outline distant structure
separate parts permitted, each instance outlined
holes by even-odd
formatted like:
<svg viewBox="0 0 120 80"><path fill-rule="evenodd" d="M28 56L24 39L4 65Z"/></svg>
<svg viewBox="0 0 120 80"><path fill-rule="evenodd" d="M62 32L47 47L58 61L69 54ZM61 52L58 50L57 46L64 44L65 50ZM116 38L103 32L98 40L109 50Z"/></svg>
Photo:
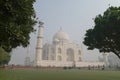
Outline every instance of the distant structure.
<svg viewBox="0 0 120 80"><path fill-rule="evenodd" d="M109 68L116 69L120 69L120 59L113 53L103 53L102 55L104 56L100 57L99 56L99 61L102 62L104 62L106 67Z"/></svg>
<svg viewBox="0 0 120 80"><path fill-rule="evenodd" d="M105 66L108 66L109 65L108 60L108 53L104 53L102 54L103 56L103 61L105 64Z"/></svg>
<svg viewBox="0 0 120 80"><path fill-rule="evenodd" d="M96 66L100 65L98 66L103 66L104 64L104 62L86 62L82 60L82 57L83 53L81 51L81 47L79 45L75 43L70 41L68 34L61 29L57 32L56 33L53 37L53 39L52 43L45 43L43 46L43 22L40 22L39 24L39 28L37 40L36 54L35 61L35 66L48 67L81 67Z"/></svg>
<svg viewBox="0 0 120 80"><path fill-rule="evenodd" d="M28 45L27 50L27 55L25 59L25 66L30 66L31 65L30 58L30 47Z"/></svg>
<svg viewBox="0 0 120 80"><path fill-rule="evenodd" d="M108 66L111 68L120 68L120 60L115 54L111 53L109 53L108 57L107 55L108 59Z"/></svg>

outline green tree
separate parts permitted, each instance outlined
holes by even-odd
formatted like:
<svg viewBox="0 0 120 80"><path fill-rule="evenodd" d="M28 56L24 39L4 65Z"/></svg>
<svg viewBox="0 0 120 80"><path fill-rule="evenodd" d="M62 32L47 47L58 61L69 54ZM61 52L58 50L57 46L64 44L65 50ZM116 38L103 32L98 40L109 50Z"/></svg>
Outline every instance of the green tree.
<svg viewBox="0 0 120 80"><path fill-rule="evenodd" d="M5 51L4 50L4 49L0 47L0 65L3 65L8 64L8 63L10 59L10 54L9 54Z"/></svg>
<svg viewBox="0 0 120 80"><path fill-rule="evenodd" d="M35 0L0 0L0 47L2 47L5 51L10 52L12 49L18 47L16 46L21 46L25 47L29 44L29 40L30 38L29 34L34 31L33 25L36 23L35 14L34 14L35 12L33 6L33 2L34 4Z"/></svg>
<svg viewBox="0 0 120 80"><path fill-rule="evenodd" d="M120 59L120 7L110 7L103 13L105 14L96 16L95 21L94 19L95 25L92 29L87 30L85 36L83 43L87 46L88 46L88 49L92 50L96 48L97 49L101 52L112 52L118 56Z"/></svg>

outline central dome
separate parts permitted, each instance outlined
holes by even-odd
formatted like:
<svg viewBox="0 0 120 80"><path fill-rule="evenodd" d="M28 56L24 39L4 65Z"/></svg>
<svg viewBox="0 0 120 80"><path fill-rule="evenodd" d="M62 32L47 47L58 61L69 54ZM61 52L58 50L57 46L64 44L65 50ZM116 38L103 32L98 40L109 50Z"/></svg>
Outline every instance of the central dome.
<svg viewBox="0 0 120 80"><path fill-rule="evenodd" d="M54 35L53 40L54 41L68 41L69 39L69 38L68 34L61 29Z"/></svg>

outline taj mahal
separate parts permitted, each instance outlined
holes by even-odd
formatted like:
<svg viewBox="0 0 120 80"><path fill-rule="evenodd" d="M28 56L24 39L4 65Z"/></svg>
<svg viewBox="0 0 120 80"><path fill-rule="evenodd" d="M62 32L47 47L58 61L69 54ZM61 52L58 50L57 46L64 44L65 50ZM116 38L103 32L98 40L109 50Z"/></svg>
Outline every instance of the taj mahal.
<svg viewBox="0 0 120 80"><path fill-rule="evenodd" d="M77 44L71 41L70 40L70 39L67 33L62 30L63 29L57 30L59 31L55 33L53 37L52 43L51 44L49 43L45 43L43 46L43 31L44 27L43 26L43 22L40 22L39 27L37 39L36 54L34 64L35 66L48 67L74 67L72 66L78 67L93 66L99 66L97 65L101 66L105 65L105 61L93 62L86 62L82 60L83 54L81 51L81 47Z"/></svg>
<svg viewBox="0 0 120 80"><path fill-rule="evenodd" d="M83 59L84 53L82 51L81 46L76 43L71 41L68 34L61 29L58 30L53 36L52 42L50 43L46 42L44 45L43 42L44 42L43 39L44 38L43 33L44 26L42 25L45 23L41 22L40 21L39 26L37 40L36 50L35 59L31 64L30 60L30 56L28 55L25 60L25 65L30 66L28 65L43 67L80 67L97 66L104 66L109 67L107 66L114 67L120 67L120 61L118 57L117 59L117 56L112 53L109 54L105 53L102 54L102 58L98 58L99 61L84 61ZM29 54L29 49L28 52Z"/></svg>

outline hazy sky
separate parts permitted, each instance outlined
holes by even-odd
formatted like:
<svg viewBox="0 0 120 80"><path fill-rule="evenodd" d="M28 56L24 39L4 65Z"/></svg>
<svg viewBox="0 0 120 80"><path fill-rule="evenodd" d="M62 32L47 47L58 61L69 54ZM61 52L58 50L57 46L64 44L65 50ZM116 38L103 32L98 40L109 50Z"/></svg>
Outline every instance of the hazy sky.
<svg viewBox="0 0 120 80"><path fill-rule="evenodd" d="M72 41L77 43L81 45L79 46L82 46L82 51L84 55L84 57L83 58L88 61L88 60L93 61L93 60L97 60L99 53L97 50L92 51L88 51L84 45L82 43L84 37L85 31L95 25L93 19L97 16L95 15L102 14L109 6L110 3L110 6L119 6L120 4L120 0L36 0L34 6L36 13L40 20L44 22L44 43L47 42L51 42L54 34L62 27L62 28L69 36L71 40ZM27 53L27 49L26 48L18 47L12 51L12 55L11 59L10 64L24 64L25 58ZM30 48L30 54L31 60L34 60L35 56L36 41L37 35L37 30L36 32L31 34L31 38L30 43L31 41ZM35 29L38 29L37 25L36 24Z"/></svg>

